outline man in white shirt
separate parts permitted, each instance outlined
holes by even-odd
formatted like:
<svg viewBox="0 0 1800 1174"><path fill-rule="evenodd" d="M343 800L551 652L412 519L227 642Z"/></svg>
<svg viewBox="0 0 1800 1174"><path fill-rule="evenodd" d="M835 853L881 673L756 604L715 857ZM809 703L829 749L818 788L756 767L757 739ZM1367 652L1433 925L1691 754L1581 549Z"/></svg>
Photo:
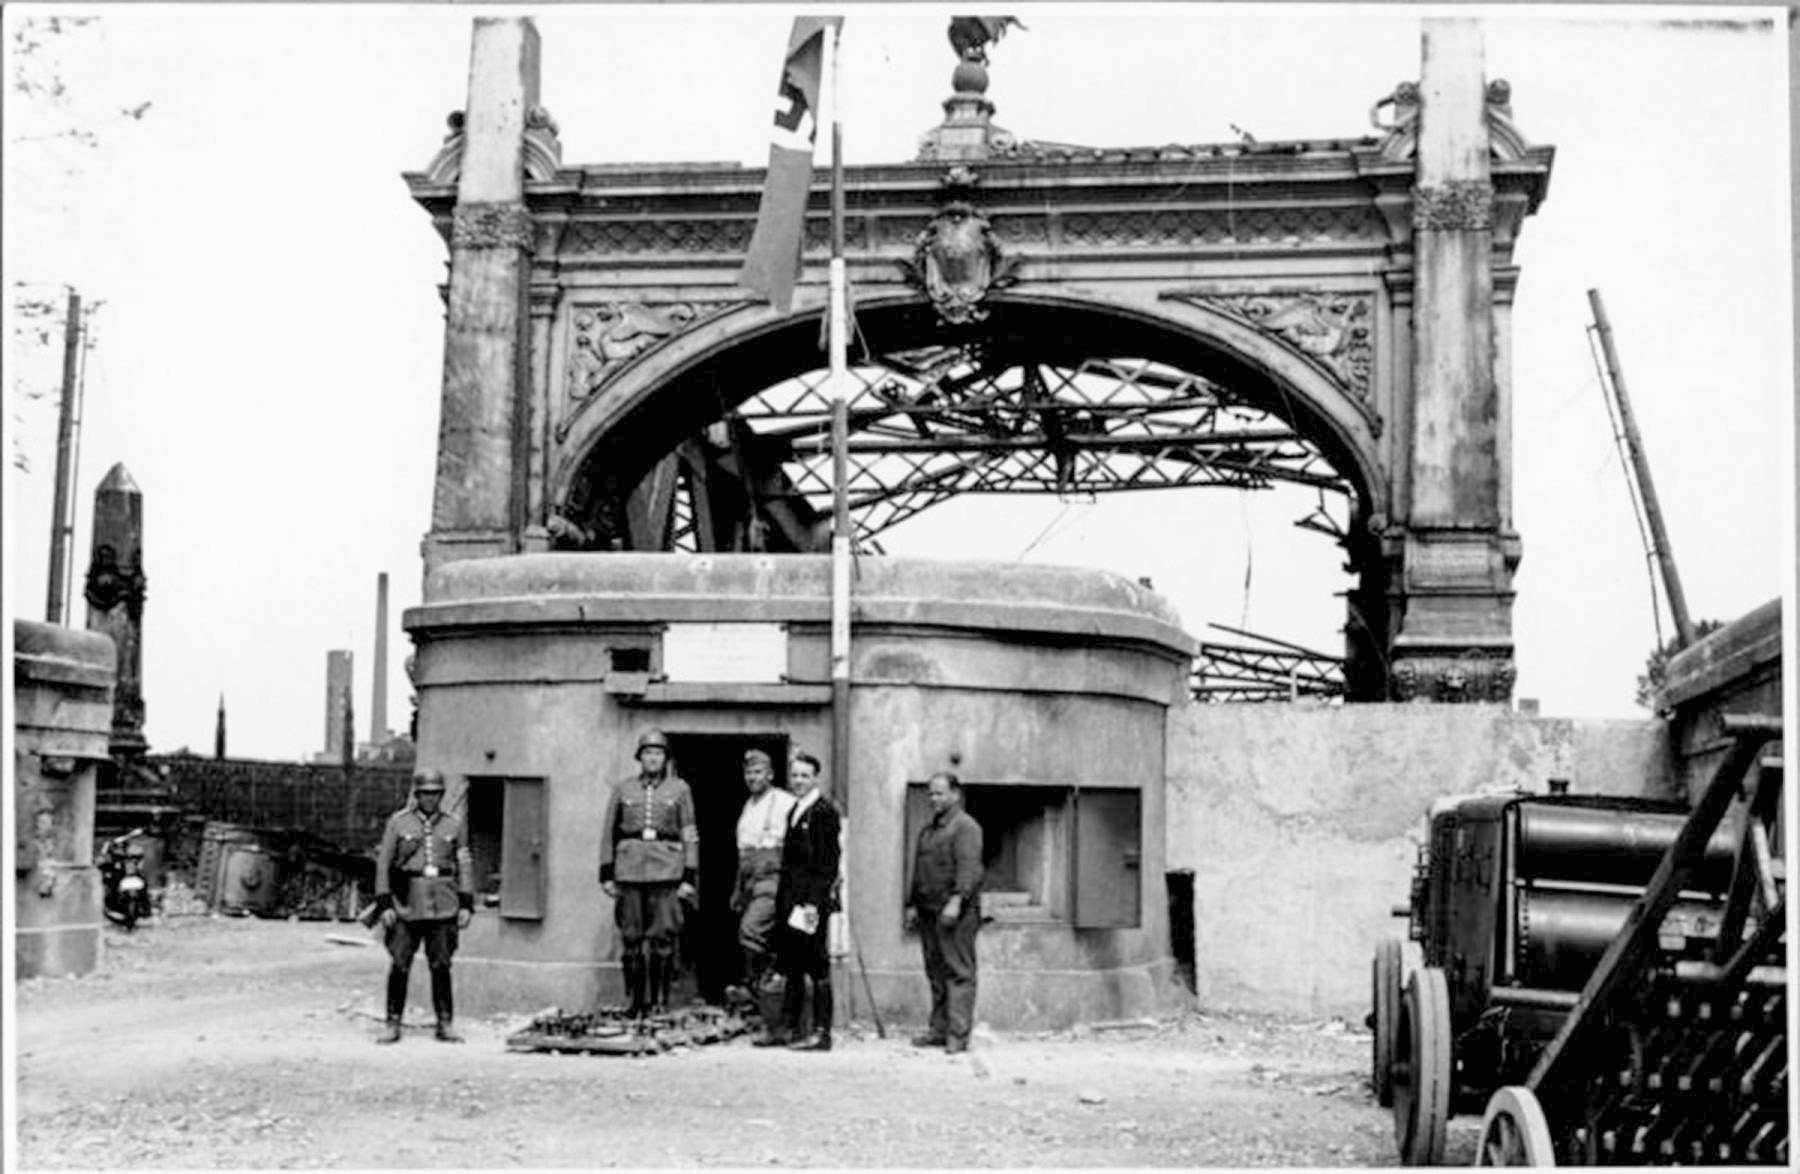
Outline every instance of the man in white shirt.
<svg viewBox="0 0 1800 1174"><path fill-rule="evenodd" d="M783 844L795 798L789 792L773 785L774 772L769 754L752 748L743 755L744 780L748 795L737 824L736 839L738 861L737 882L730 907L739 915L739 940L743 965L743 988L727 992L736 1001L762 1000L764 980L770 972L775 948L776 908Z"/></svg>

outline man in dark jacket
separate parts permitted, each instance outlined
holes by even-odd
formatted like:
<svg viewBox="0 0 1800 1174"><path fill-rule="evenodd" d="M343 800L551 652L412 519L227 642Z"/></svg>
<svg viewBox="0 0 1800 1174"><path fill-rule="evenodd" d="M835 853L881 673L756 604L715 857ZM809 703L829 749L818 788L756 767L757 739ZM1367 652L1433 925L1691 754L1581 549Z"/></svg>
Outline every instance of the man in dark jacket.
<svg viewBox="0 0 1800 1174"><path fill-rule="evenodd" d="M822 793L819 784L820 760L800 751L790 761L789 780L795 798L784 839L776 904L780 965L786 979L780 1019L753 1042L757 1047L785 1043L795 1050L830 1051L834 1008L827 937L830 914L837 909L841 816L832 801ZM808 978L812 986L812 1031L798 1039Z"/></svg>
<svg viewBox="0 0 1800 1174"><path fill-rule="evenodd" d="M932 1002L928 1032L913 1038L915 1047L943 1046L952 1053L967 1050L977 990L976 941L980 920L979 897L982 875L983 833L978 823L964 811L961 782L952 772L940 772L929 779L928 796L934 815L920 832L913 861L912 884L904 917L906 930L918 929Z"/></svg>
<svg viewBox="0 0 1800 1174"><path fill-rule="evenodd" d="M621 780L610 792L602 817L599 877L604 892L615 901L615 920L621 946L621 963L632 1015L664 1011L674 974L676 944L684 921L683 902L695 900L699 859L696 817L691 789L670 767L668 740L659 730L650 729L637 742L638 773Z"/></svg>
<svg viewBox="0 0 1800 1174"><path fill-rule="evenodd" d="M411 965L421 944L425 949L437 1022L435 1038L447 1042L463 1042L455 1028L450 963L457 947L459 930L467 927L473 915L473 870L466 832L460 819L439 809L445 793L444 777L437 770L421 769L414 773L414 801L389 817L379 845L374 891L392 962L387 980L385 1029L376 1042L389 1045L400 1041Z"/></svg>

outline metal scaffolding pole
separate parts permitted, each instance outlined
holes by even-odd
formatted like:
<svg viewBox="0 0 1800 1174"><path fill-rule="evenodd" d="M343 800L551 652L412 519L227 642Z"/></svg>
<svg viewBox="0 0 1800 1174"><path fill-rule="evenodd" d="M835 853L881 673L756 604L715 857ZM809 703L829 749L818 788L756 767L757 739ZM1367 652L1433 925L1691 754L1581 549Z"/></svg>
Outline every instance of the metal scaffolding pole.
<svg viewBox="0 0 1800 1174"><path fill-rule="evenodd" d="M1617 405L1621 428L1633 474L1637 483L1663 583L1676 629L1678 645L1684 648L1693 642L1695 634L1651 474L1616 353L1611 330L1599 291L1591 288L1588 293L1613 395Z"/></svg>

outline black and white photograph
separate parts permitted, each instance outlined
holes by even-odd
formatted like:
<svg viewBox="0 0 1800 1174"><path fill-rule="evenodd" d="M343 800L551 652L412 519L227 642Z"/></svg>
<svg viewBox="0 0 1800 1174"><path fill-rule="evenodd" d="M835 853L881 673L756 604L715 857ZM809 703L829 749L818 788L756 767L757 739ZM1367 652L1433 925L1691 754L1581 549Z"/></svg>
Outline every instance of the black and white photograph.
<svg viewBox="0 0 1800 1174"><path fill-rule="evenodd" d="M1167 3L1028 3L991 16L931 3L6 4L0 250L7 326L4 519L11 754L0 1096L6 1169L1333 1168L1469 1165L1794 1166L1788 873L1797 808L1783 781L1796 559L1792 13L1782 6Z"/></svg>

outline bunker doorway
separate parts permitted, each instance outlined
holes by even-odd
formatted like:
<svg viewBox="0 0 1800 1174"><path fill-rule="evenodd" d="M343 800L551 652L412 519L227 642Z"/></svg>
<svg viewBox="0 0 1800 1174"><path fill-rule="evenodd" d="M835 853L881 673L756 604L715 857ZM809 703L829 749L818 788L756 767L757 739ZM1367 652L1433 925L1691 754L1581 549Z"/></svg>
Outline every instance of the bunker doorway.
<svg viewBox="0 0 1800 1174"><path fill-rule="evenodd" d="M786 787L788 739L781 734L670 734L671 754L679 774L690 784L694 797L700 852L699 898L684 927L681 948L683 972L674 994L679 1000L696 994L709 1003L722 1004L726 985L738 981L741 962L737 938L737 917L730 907L737 872L736 823L747 795L743 780L743 756L747 750L760 749L770 755L776 786Z"/></svg>

